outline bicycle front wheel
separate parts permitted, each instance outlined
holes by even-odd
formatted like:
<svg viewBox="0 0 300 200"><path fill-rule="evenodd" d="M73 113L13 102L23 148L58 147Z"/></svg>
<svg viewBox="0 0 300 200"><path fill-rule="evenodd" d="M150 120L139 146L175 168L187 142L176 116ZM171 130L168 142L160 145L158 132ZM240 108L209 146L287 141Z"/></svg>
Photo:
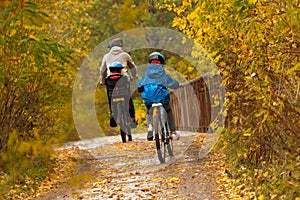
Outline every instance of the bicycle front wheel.
<svg viewBox="0 0 300 200"><path fill-rule="evenodd" d="M166 148L163 136L161 122L160 117L159 115L155 115L154 118L154 129L155 135L156 147L158 156L160 163L164 163L165 162L166 154Z"/></svg>

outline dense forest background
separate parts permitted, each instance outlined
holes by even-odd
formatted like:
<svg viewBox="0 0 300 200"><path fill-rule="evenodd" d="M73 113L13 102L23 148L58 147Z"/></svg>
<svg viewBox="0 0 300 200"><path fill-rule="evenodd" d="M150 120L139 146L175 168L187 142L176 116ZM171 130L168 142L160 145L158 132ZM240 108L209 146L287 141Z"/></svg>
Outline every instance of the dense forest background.
<svg viewBox="0 0 300 200"><path fill-rule="evenodd" d="M293 199L300 196L300 96L299 92L300 86L300 33L300 3L296 0L283 1L279 0L266 1L262 0L202 0L162 1L150 0L146 1L126 0L46 0L9 0L0 2L1 16L0 52L1 56L0 75L0 174L1 194L16 184L32 182L36 184L43 179L56 162L51 159L52 144L79 139L72 119L72 89L77 71L86 55L95 48L97 44L122 31L143 27L162 27L180 31L196 41L206 49L217 65L222 75L226 89L226 105L227 123L218 145L225 153L234 173L238 178L237 185L247 188L244 192L254 198L263 195L268 199ZM108 124L107 100L105 90L99 86L97 89L96 102L99 120L104 121L103 131L110 135L117 134ZM188 62L168 52L164 52L168 58L168 64L172 66L188 80L198 76L197 70L187 70L190 66ZM145 59L151 50L131 52L137 65L145 63ZM139 122L144 124L144 108L136 94L136 109Z"/></svg>

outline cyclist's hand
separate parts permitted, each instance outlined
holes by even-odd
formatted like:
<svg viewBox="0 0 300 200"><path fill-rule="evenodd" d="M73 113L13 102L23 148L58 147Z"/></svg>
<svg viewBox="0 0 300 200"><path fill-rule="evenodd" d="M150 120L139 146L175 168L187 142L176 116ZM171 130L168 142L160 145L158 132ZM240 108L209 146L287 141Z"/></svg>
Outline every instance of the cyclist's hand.
<svg viewBox="0 0 300 200"><path fill-rule="evenodd" d="M133 76L130 74L128 74L128 79L131 83L134 79Z"/></svg>
<svg viewBox="0 0 300 200"><path fill-rule="evenodd" d="M137 89L139 93L143 92L144 90L144 86L140 87L137 88L139 89Z"/></svg>
<svg viewBox="0 0 300 200"><path fill-rule="evenodd" d="M138 80L138 76L134 77L130 76L130 82L137 82Z"/></svg>

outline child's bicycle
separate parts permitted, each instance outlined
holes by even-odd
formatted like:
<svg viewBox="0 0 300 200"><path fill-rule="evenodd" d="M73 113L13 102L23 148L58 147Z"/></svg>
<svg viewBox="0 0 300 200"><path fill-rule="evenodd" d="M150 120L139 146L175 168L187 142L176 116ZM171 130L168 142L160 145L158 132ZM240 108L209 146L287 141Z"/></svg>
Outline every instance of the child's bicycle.
<svg viewBox="0 0 300 200"><path fill-rule="evenodd" d="M131 128L131 119L130 117L128 108L130 96L130 92L129 83L127 79L128 78L126 78L120 74L116 75L113 76L115 77L119 77L115 79L111 79L110 76L106 78L106 86L108 90L108 95L110 96L111 102L112 115L114 118L117 124L120 128L120 133L122 141L123 142L125 143L128 136L128 141L132 141Z"/></svg>
<svg viewBox="0 0 300 200"><path fill-rule="evenodd" d="M153 103L151 108L153 112L152 118L153 124L153 134L155 138L156 147L159 160L162 163L164 163L166 158L166 151L168 151L169 156L173 156L173 147L172 138L168 130L167 123L167 114L162 104L160 103Z"/></svg>

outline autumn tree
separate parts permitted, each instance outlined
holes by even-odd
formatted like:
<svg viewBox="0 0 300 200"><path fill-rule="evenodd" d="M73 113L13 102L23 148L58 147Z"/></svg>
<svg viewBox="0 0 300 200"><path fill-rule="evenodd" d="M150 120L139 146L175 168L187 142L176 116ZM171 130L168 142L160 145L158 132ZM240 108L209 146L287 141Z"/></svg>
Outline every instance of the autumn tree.
<svg viewBox="0 0 300 200"><path fill-rule="evenodd" d="M40 11L36 5L30 2L26 2L15 1L8 5L6 9L1 13L1 20L0 53L1 57L0 76L0 86L1 90L0 99L0 110L1 114L0 119L0 152L1 169L10 174L12 178L16 180L29 171L35 169L39 170L37 166L47 164L52 149L51 145L61 132L60 128L63 124L59 117L63 107L66 93L65 92L68 85L68 77L65 76L65 66L68 61L70 53L69 49L61 45L55 40L50 39L45 32L46 24L49 22L46 14Z"/></svg>
<svg viewBox="0 0 300 200"><path fill-rule="evenodd" d="M223 136L229 159L237 166L253 166L259 168L257 175L264 181L263 185L255 184L256 195L265 194L269 195L272 187L278 188L278 191L272 191L273 195L289 198L299 195L299 189L298 175L293 174L292 170L299 170L299 165L296 164L299 159L300 107L299 92L300 78L299 51L300 27L299 23L300 11L299 1L281 1L277 0L267 1L260 0L236 1L184 0L176 4L171 0L162 7L177 14L173 21L173 25L203 46L208 51L221 72L227 92L227 114L228 124L227 129ZM272 175L261 176L268 170L272 171ZM283 190L288 181L290 185L289 191ZM277 171L278 169L284 170L280 175ZM272 182L268 179L278 180Z"/></svg>

